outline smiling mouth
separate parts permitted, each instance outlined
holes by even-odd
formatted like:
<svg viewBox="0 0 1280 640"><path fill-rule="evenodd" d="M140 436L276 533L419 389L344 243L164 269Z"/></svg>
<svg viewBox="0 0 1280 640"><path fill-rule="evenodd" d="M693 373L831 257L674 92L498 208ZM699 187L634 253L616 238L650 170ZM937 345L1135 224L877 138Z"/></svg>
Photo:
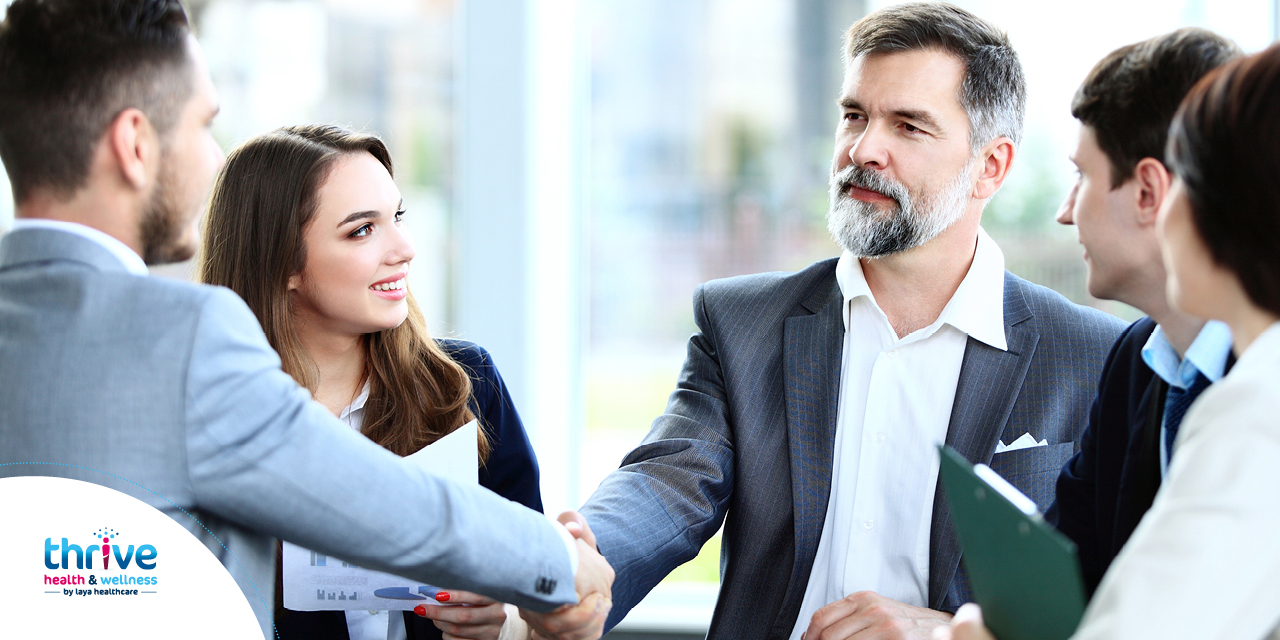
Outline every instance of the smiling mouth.
<svg viewBox="0 0 1280 640"><path fill-rule="evenodd" d="M846 195L855 199L871 202L893 201L893 198L880 192L849 184L845 191Z"/></svg>
<svg viewBox="0 0 1280 640"><path fill-rule="evenodd" d="M372 285L369 288L377 291L393 291L403 289L405 286L405 278L401 278L391 282Z"/></svg>

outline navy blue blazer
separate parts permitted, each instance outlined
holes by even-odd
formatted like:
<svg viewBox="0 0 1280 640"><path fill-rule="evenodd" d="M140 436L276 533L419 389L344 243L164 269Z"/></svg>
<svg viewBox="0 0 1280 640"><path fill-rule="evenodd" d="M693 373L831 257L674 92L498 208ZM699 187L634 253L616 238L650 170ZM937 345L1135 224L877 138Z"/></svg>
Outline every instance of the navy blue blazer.
<svg viewBox="0 0 1280 640"><path fill-rule="evenodd" d="M1113 347L1104 366L1086 430L1081 435L1080 449L1064 466L1056 484L1056 498L1044 517L1076 543L1087 593L1091 597L1106 571L1151 505L1161 483L1160 458L1160 434L1167 384L1147 366L1140 352L1157 325L1147 316L1127 327ZM1226 365L1228 372L1236 359L1230 353Z"/></svg>
<svg viewBox="0 0 1280 640"><path fill-rule="evenodd" d="M540 512L543 508L540 494L539 469L533 449L502 378L489 353L480 346L466 341L445 339L437 341L443 349L469 372L473 385L471 408L490 439L491 447L490 457L479 471L479 484L508 499ZM277 608L276 627L280 640L349 640L344 612L338 611L298 612ZM406 611L404 616L408 638L415 640L440 640L443 636L433 622Z"/></svg>
<svg viewBox="0 0 1280 640"><path fill-rule="evenodd" d="M1164 383L1145 363L1140 352L1157 324L1149 318L1142 318L1126 328L1113 347L1105 363L1086 429L1081 435L1080 450L1064 465L1056 485L1056 499L1046 513L1046 519L1077 544L1086 591L1091 597L1106 570L1135 529L1142 516L1150 507L1161 480L1159 464L1159 422L1163 416Z"/></svg>

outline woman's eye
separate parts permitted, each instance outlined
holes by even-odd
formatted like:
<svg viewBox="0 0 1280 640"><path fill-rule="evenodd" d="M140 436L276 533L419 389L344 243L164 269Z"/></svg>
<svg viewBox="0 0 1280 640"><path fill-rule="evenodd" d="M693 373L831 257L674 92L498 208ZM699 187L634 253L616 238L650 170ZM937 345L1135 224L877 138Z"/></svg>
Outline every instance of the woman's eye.
<svg viewBox="0 0 1280 640"><path fill-rule="evenodd" d="M365 223L355 230L349 234L349 237L363 237L369 235L372 230L372 223Z"/></svg>
<svg viewBox="0 0 1280 640"><path fill-rule="evenodd" d="M401 222L403 217L407 210L402 209L395 212L394 217L395 222Z"/></svg>

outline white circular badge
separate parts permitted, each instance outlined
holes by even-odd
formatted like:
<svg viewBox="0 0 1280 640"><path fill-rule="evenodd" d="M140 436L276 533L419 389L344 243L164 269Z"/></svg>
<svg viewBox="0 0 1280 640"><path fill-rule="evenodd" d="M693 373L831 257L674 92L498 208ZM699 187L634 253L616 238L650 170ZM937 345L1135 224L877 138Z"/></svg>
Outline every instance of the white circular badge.
<svg viewBox="0 0 1280 640"><path fill-rule="evenodd" d="M0 480L0 592L4 637L146 640L176 638L263 639L262 632L247 600L226 569L200 541L162 512L126 494L88 482L52 477L14 477Z"/></svg>

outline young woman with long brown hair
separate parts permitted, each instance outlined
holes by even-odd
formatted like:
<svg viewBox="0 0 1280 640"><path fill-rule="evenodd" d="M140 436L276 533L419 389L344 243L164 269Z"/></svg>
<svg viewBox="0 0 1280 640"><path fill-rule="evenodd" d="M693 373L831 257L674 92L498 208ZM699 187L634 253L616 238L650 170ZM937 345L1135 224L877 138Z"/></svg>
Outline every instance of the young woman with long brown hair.
<svg viewBox="0 0 1280 640"><path fill-rule="evenodd" d="M405 213L386 146L377 137L323 124L283 128L250 140L231 153L212 193L199 258L199 280L227 287L239 294L256 315L285 370L335 415L390 451L405 457L475 418L479 419L480 485L541 512L538 467L529 441L497 369L484 349L465 341L432 339L405 279L415 250L400 222ZM336 638L355 640L402 638L503 638L525 636L523 622L501 603L455 590L440 598L469 608L427 607L433 622L413 615L382 612L296 612L277 607L276 623L280 638Z"/></svg>

